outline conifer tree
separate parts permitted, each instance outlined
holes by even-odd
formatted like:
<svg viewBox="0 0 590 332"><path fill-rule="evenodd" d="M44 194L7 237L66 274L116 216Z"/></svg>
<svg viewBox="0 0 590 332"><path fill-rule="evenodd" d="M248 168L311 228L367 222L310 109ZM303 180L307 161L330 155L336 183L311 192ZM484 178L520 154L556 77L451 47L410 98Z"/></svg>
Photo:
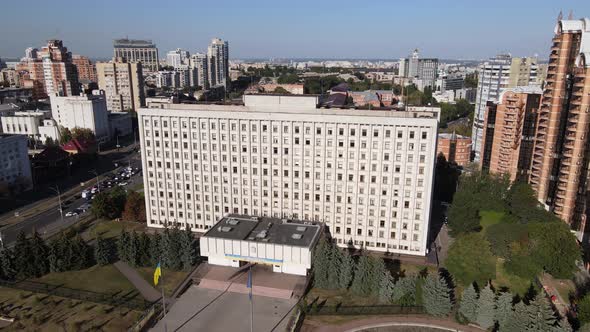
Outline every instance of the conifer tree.
<svg viewBox="0 0 590 332"><path fill-rule="evenodd" d="M339 288L339 280L341 271L342 263L342 253L338 247L330 243L328 246L329 259L328 266L328 289L335 289Z"/></svg>
<svg viewBox="0 0 590 332"><path fill-rule="evenodd" d="M435 316L442 317L448 315L452 307L450 294L450 290L447 283L438 273L434 275L428 275L425 280L422 290L422 298L424 307L427 313Z"/></svg>
<svg viewBox="0 0 590 332"><path fill-rule="evenodd" d="M58 239L51 240L48 246L48 260L49 268L50 272L60 272L60 265L61 259L60 254L61 256L60 247L60 243Z"/></svg>
<svg viewBox="0 0 590 332"><path fill-rule="evenodd" d="M151 266L155 266L160 262L162 253L161 242L161 237L159 233L156 233L156 234L152 236L150 243L149 255L151 263Z"/></svg>
<svg viewBox="0 0 590 332"><path fill-rule="evenodd" d="M355 268L355 264L354 260L347 250L344 250L341 257L341 262L340 273L338 282L339 288L344 289L348 289L353 279L353 275Z"/></svg>
<svg viewBox="0 0 590 332"><path fill-rule="evenodd" d="M416 301L416 284L417 280L415 276L406 276L408 277L399 278L394 286L392 297L392 301L402 306L411 306L415 305Z"/></svg>
<svg viewBox="0 0 590 332"><path fill-rule="evenodd" d="M538 295L527 307L527 312L529 316L529 325L526 331L534 331L549 332L553 331L557 325L557 319L554 312L549 303L547 299L543 295Z"/></svg>
<svg viewBox="0 0 590 332"><path fill-rule="evenodd" d="M122 230L117 242L117 252L119 259L125 262L128 262L129 260L128 250L130 241L130 237L129 233L124 230Z"/></svg>
<svg viewBox="0 0 590 332"><path fill-rule="evenodd" d="M459 309L459 313L469 322L475 322L477 317L478 299L478 295L472 283L469 287L464 290L462 296Z"/></svg>
<svg viewBox="0 0 590 332"><path fill-rule="evenodd" d="M87 268L91 262L91 248L79 235L71 241L73 257L71 264L67 270L79 270Z"/></svg>
<svg viewBox="0 0 590 332"><path fill-rule="evenodd" d="M150 250L151 244L151 238L145 233L141 233L139 239L139 260L138 264L145 267L147 266L151 266Z"/></svg>
<svg viewBox="0 0 590 332"><path fill-rule="evenodd" d="M379 272L380 268L376 268L376 272L381 274L378 287L378 296L380 301L384 303L391 303L392 299L394 284L393 277L390 271L384 268ZM379 261L384 262L380 258Z"/></svg>
<svg viewBox="0 0 590 332"><path fill-rule="evenodd" d="M47 246L44 241L36 230L34 230L31 240L31 254L33 258L33 266L34 276L39 277L44 275L49 272L49 266L47 258L48 254L48 250Z"/></svg>
<svg viewBox="0 0 590 332"><path fill-rule="evenodd" d="M191 269L195 263L196 259L196 251L194 245L194 239L189 227L187 226L185 230L181 232L180 237L181 239L180 244L181 264L181 268L186 271Z"/></svg>
<svg viewBox="0 0 590 332"><path fill-rule="evenodd" d="M488 329L494 325L495 311L495 295L489 283L488 283L485 288L481 290L478 301L477 310L477 317L476 321L479 326L485 329Z"/></svg>
<svg viewBox="0 0 590 332"><path fill-rule="evenodd" d="M99 235L96 239L96 243L94 247L94 258L97 264L101 266L107 265L111 263L112 259L112 250L108 241L104 239Z"/></svg>
<svg viewBox="0 0 590 332"><path fill-rule="evenodd" d="M128 261L127 261L130 265L135 267L140 266L139 263L139 254L140 256L139 246L140 246L138 234L134 231L130 233L128 247L127 251Z"/></svg>
<svg viewBox="0 0 590 332"><path fill-rule="evenodd" d="M9 248L2 246L0 249L0 278L4 280L12 280L15 278L16 272L14 265L14 255L13 251Z"/></svg>
<svg viewBox="0 0 590 332"><path fill-rule="evenodd" d="M496 303L496 311L495 309L496 317L495 319L498 323L500 330L506 324L511 315L513 311L513 304L512 306L513 299L513 295L508 292L501 292L497 298Z"/></svg>
<svg viewBox="0 0 590 332"><path fill-rule="evenodd" d="M364 253L359 259L354 275L351 287L351 291L356 295L363 296L369 296L374 293L373 283L375 279L373 274L374 270L374 265L371 258Z"/></svg>
<svg viewBox="0 0 590 332"><path fill-rule="evenodd" d="M329 270L329 262L328 251L329 249L327 240L323 236L318 242L314 251L313 272L314 286L320 288L328 288Z"/></svg>
<svg viewBox="0 0 590 332"><path fill-rule="evenodd" d="M15 269L19 278L28 278L34 276L35 269L32 264L34 260L31 249L30 242L23 231L22 231L17 235L17 239L14 247L15 263Z"/></svg>
<svg viewBox="0 0 590 332"><path fill-rule="evenodd" d="M527 313L527 309L525 304L521 301L514 305L514 309L507 320L505 326L500 326L499 330L503 332L520 331L526 331L530 323L529 319L529 315Z"/></svg>

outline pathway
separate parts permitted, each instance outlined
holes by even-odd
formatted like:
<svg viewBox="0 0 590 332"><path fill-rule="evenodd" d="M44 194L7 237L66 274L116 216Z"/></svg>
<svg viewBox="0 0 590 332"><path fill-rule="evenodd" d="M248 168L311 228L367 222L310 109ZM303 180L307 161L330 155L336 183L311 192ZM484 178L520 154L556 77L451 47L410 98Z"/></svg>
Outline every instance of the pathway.
<svg viewBox="0 0 590 332"><path fill-rule="evenodd" d="M141 294L147 301L153 302L161 299L161 292L157 290L140 275L134 268L130 266L126 263L122 261L117 261L114 265L134 286Z"/></svg>
<svg viewBox="0 0 590 332"><path fill-rule="evenodd" d="M392 326L409 326L428 327L451 331L476 332L485 331L480 328L472 325L462 325L449 319L439 318L421 315L410 315L406 316L382 316L356 320L347 322L342 324L326 325L317 326L322 323L306 321L301 330L305 332L345 332L361 331L372 328Z"/></svg>

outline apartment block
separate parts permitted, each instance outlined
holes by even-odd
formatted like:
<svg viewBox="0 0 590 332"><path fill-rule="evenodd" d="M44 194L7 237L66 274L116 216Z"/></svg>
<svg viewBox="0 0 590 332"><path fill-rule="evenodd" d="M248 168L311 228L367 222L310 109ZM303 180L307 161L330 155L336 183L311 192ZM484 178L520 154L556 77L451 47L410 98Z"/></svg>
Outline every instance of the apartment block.
<svg viewBox="0 0 590 332"><path fill-rule="evenodd" d="M140 131L148 226L160 228L169 225L189 226L195 232L205 232L224 216L234 214L325 222L338 245L379 251L419 255L426 255L437 138L438 112L424 110L415 111L328 109L318 107L318 96L244 95L244 105L174 104L162 105L157 109L139 109L138 116Z"/></svg>
<svg viewBox="0 0 590 332"><path fill-rule="evenodd" d="M442 154L448 162L456 164L463 167L468 165L470 161L472 143L471 138L453 133L442 133L438 134L437 149L437 156Z"/></svg>
<svg viewBox="0 0 590 332"><path fill-rule="evenodd" d="M208 48L207 58L208 60L208 80L211 87L217 86L219 85L227 87L230 83L229 72L229 49L228 42L215 37Z"/></svg>
<svg viewBox="0 0 590 332"><path fill-rule="evenodd" d="M136 63L141 62L142 66L146 72L155 72L159 70L159 65L158 50L155 44L150 40L140 40L124 38L125 39L117 39L113 41L114 51L114 58L124 58L129 62Z"/></svg>
<svg viewBox="0 0 590 332"><path fill-rule="evenodd" d="M578 20L558 20L552 43L544 92L542 96L537 122L537 128L533 151L533 158L530 179L530 183L537 193L538 199L563 220L570 224L574 229L583 230L588 210L588 167L590 155L589 149L590 97L590 20L586 18Z"/></svg>
<svg viewBox="0 0 590 332"><path fill-rule="evenodd" d="M100 62L96 64L99 89L104 90L106 97L108 110L114 112L130 111L135 111L145 104L144 84L143 73L143 67L141 62L130 62L123 58L115 58L109 62Z"/></svg>
<svg viewBox="0 0 590 332"><path fill-rule="evenodd" d="M511 181L519 180L528 181L531 166L533 146L536 134L536 126L542 91L540 87L520 87L506 90L501 94L498 102L489 102L485 115L480 168L494 174L508 175Z"/></svg>
<svg viewBox="0 0 590 332"><path fill-rule="evenodd" d="M95 65L85 56L78 55L72 55L72 61L77 70L78 76L80 82L98 82Z"/></svg>

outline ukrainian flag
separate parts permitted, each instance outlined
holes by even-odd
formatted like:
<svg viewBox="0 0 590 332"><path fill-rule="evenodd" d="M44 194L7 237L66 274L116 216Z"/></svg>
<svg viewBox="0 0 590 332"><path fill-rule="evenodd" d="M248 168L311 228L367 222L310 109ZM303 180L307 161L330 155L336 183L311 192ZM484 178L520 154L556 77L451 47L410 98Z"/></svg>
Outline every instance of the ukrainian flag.
<svg viewBox="0 0 590 332"><path fill-rule="evenodd" d="M159 261L154 272L154 277L153 275L154 281L154 285L156 285L157 287L160 278L162 274L161 269L160 263Z"/></svg>

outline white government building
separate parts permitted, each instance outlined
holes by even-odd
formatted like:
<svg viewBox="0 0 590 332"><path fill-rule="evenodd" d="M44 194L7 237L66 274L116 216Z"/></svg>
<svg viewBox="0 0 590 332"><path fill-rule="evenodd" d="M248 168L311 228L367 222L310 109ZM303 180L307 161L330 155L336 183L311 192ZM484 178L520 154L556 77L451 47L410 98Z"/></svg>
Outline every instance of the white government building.
<svg viewBox="0 0 590 332"><path fill-rule="evenodd" d="M161 104L159 109L139 109L139 120L148 226L163 227L167 224L189 225L195 232L205 232L227 214L237 214L279 218L299 219L324 222L339 245L385 252L425 255L426 251L433 188L438 118L439 114L431 108L401 111L388 111L319 108L317 96L245 95L243 105L205 105Z"/></svg>

